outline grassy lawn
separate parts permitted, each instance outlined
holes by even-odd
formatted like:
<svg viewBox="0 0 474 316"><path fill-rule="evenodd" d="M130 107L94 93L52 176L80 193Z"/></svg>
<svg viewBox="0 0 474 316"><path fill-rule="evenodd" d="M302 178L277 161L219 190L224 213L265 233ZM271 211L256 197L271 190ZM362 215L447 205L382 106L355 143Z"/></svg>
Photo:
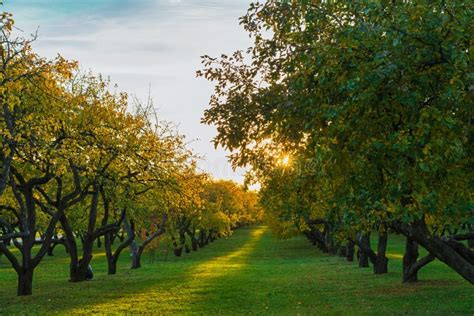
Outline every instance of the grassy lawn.
<svg viewBox="0 0 474 316"><path fill-rule="evenodd" d="M207 314L423 314L474 314L474 287L462 279L440 262L434 262L422 270L419 275L422 281L415 285L401 285L401 260L404 240L395 236L389 241L389 275L374 276L371 269L359 269L356 263L347 263L342 258L321 254L302 237L283 241L273 239L270 232L264 227L253 227L239 230L229 239L222 239L195 253L176 258L170 253L167 261L161 252L154 263L150 263L147 254L143 258L143 269L133 271L129 269L128 254L124 252L116 276L106 276L106 260L99 249L93 260L95 277L93 281L76 284L68 283L68 258L61 247L56 248L56 257L47 257L36 270L33 296L19 298L15 296L16 286L16 276L3 257L0 266L0 314L100 313Z"/></svg>

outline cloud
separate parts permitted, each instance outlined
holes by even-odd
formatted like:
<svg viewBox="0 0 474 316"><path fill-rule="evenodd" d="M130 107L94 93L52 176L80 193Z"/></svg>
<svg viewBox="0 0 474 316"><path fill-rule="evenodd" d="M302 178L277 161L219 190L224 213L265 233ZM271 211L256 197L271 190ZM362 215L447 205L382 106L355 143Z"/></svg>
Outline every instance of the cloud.
<svg viewBox="0 0 474 316"><path fill-rule="evenodd" d="M146 99L151 84L152 96L159 107L163 118L177 123L181 132L199 139L191 145L213 163L217 161L220 167L216 169L208 164L203 164L211 172L218 172L220 177L241 179L241 172L234 174L225 160L226 153L222 150L215 151L211 141L215 133L214 127L200 125L200 119L212 92L212 86L204 80L195 78L195 71L200 68L200 56L204 54L217 55L248 47L250 43L247 35L238 24L238 17L245 13L251 0L141 0L137 1L125 0L7 0L5 9L14 12L18 26L30 33L40 26L39 38L34 47L43 55L54 56L59 52L67 58L79 60L83 68L110 75L112 81L118 83L119 87Z"/></svg>

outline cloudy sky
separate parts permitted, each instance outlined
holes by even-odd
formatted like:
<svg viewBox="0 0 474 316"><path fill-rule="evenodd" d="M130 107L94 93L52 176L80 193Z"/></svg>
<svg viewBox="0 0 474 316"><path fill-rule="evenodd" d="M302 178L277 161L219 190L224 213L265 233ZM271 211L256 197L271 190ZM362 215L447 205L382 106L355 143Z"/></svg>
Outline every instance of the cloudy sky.
<svg viewBox="0 0 474 316"><path fill-rule="evenodd" d="M37 52L44 56L53 57L59 53L67 58L80 61L81 68L110 76L112 81L118 84L120 89L145 100L149 89L161 118L178 124L178 129L192 142L191 147L206 158L199 166L219 178L227 178L242 181L243 170L233 172L226 160L226 152L221 149L215 150L211 142L215 134L215 128L200 124L200 119L212 92L212 86L202 78L195 78L195 71L200 68L200 55L207 54L213 56L249 47L250 43L248 36L238 24L238 18L244 14L251 0L5 0L3 9L14 14L16 25L28 35L39 27L39 37L34 46Z"/></svg>

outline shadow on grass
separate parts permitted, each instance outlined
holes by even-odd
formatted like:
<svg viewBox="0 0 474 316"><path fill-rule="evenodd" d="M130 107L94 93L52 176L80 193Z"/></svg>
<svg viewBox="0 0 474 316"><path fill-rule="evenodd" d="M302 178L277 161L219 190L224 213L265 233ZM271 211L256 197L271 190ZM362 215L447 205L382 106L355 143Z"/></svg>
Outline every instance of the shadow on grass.
<svg viewBox="0 0 474 316"><path fill-rule="evenodd" d="M390 273L382 276L373 275L372 269L359 269L356 263L348 263L342 258L322 254L301 236L288 240L275 240L263 227L253 227L239 230L227 240L221 239L202 250L180 258L169 257L169 262L164 262L164 252L160 251L158 262L152 265L146 264L142 269L134 271L127 269L129 259L125 252L121 260L117 276L106 276L106 260L98 255L93 265L97 276L94 281L77 284L67 283L67 259L66 255L46 259L35 276L34 297L18 298L14 296L16 282L0 270L0 314L92 313L109 314L140 314L144 313L163 314L298 314L353 314L433 314L474 314L473 288L440 262L434 262L419 272L422 281L415 285L401 285L401 266L400 251L403 251L404 240L395 237L389 247L389 253L393 255L389 262Z"/></svg>
<svg viewBox="0 0 474 316"><path fill-rule="evenodd" d="M113 308L113 312L154 311L158 313L190 311L194 302L199 301L205 296L213 280L229 273L235 273L245 264L243 258L249 254L255 246L264 228L258 227L239 230L227 240L221 239L196 253L191 254L195 259L186 257L181 260L173 260L152 265L145 265L142 269L133 271L122 267L115 276L98 275L94 281L74 284L67 282L67 267L63 267L56 273L53 264L64 261L64 257L52 258L47 258L35 276L34 295L30 297L16 297L16 280L11 275L3 280L0 289L0 315L4 312L23 313L43 313L48 312L71 313L110 312ZM105 260L100 257L101 265L97 272L105 271ZM120 265L128 264L125 252Z"/></svg>
<svg viewBox="0 0 474 316"><path fill-rule="evenodd" d="M113 309L116 312L124 312L155 311L159 313L188 313L195 310L196 305L201 303L205 304L208 298L213 292L213 284L223 277L227 277L236 274L242 273L247 261L246 259L251 255L265 229L260 227L250 231L247 237L239 242L236 246L222 254L208 258L207 260L200 261L188 267L180 276L174 275L172 279L132 294L107 300L90 307L90 312L102 312ZM80 310L71 309L71 312L80 312Z"/></svg>

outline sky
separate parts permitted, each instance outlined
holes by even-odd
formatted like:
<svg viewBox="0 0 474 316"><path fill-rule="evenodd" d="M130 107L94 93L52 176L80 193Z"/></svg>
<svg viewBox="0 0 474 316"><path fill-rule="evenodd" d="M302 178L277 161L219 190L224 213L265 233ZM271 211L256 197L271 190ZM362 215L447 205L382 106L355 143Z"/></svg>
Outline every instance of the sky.
<svg viewBox="0 0 474 316"><path fill-rule="evenodd" d="M238 22L238 18L245 14L251 0L5 0L3 10L13 13L16 25L26 36L38 30L38 38L33 46L36 52L45 57L55 57L58 53L68 59L79 61L82 69L109 76L119 89L146 101L150 92L161 119L175 123L180 133L186 135L192 149L205 158L199 164L200 168L219 179L229 179L242 182L244 170L240 169L234 172L226 158L227 153L221 148L216 150L211 142L216 133L215 127L202 125L200 121L213 89L212 84L201 78L196 78L195 71L201 68L200 57L205 54L215 56L251 46L250 39Z"/></svg>

